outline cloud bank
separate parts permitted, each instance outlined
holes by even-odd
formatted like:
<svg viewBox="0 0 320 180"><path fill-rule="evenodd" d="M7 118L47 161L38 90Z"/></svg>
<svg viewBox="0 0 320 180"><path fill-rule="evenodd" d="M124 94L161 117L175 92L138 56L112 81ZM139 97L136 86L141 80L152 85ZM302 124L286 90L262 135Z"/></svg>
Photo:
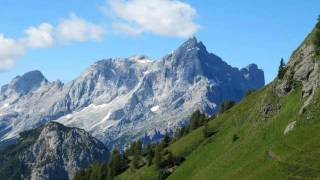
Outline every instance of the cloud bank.
<svg viewBox="0 0 320 180"><path fill-rule="evenodd" d="M191 5L179 0L106 0L106 4L100 7L105 15L114 17L110 23L115 31L133 35L140 35L146 33L162 36L186 38L192 36L200 29L200 25L194 21L197 16L197 12ZM29 27L24 30L24 35L22 38L14 39L6 36L0 33L0 71L8 70L13 67L16 63L29 49L48 48L61 43L93 41L99 41L103 40L105 33L105 28L99 24L92 23L74 14L70 14L70 16L62 20L55 25L45 22L38 25Z"/></svg>
<svg viewBox="0 0 320 180"><path fill-rule="evenodd" d="M27 28L24 32L25 36L19 39L14 39L6 37L2 34L0 34L0 71L7 70L13 67L16 63L25 53L28 49L33 48L46 48L51 47L58 43L65 42L74 42L95 41L99 41L103 39L105 33L105 29L100 25L89 22L84 19L79 17L72 13L68 18L64 19L55 27L51 24L47 23L42 23L36 27L31 27Z"/></svg>
<svg viewBox="0 0 320 180"><path fill-rule="evenodd" d="M176 0L109 0L106 6L102 7L102 9L105 13L109 15L111 10L112 14L115 18L113 26L116 30L127 33L133 35L139 35L143 33L151 33L156 35L187 38L193 35L198 31L200 27L194 20L197 14L196 10L190 5L186 3Z"/></svg>

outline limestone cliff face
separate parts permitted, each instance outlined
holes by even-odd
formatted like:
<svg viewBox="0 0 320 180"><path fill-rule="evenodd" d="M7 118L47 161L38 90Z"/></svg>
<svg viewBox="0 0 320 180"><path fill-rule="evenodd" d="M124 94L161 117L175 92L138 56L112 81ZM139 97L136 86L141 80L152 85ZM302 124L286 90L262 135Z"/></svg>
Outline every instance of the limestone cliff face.
<svg viewBox="0 0 320 180"><path fill-rule="evenodd" d="M0 168L22 168L17 170L16 175L14 173L7 177L9 179L18 179L47 180L65 180L72 179L76 171L87 167L95 161L106 161L109 155L108 151L104 145L88 133L81 129L66 127L59 123L51 122L45 126L34 130L23 132L20 138L15 145L9 146L6 150L5 148L0 156L1 163ZM0 172L0 178L6 173L4 169L4 172Z"/></svg>
<svg viewBox="0 0 320 180"><path fill-rule="evenodd" d="M320 61L320 21L313 30L304 41L300 46L293 54L290 59L287 65L287 70L283 80L279 81L276 90L278 95L282 96L285 95L291 91L297 83L302 84L302 88L303 97L308 97L305 103L305 108L309 102L312 98L314 93L320 86L320 73L319 69Z"/></svg>

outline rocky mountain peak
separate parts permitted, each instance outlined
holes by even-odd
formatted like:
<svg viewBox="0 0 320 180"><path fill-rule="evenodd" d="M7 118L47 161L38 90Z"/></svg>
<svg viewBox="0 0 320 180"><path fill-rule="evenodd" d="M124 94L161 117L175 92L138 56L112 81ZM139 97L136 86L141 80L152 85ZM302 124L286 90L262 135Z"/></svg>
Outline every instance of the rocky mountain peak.
<svg viewBox="0 0 320 180"><path fill-rule="evenodd" d="M255 64L251 64L246 67L241 69L240 71L245 79L248 80L249 84L251 84L253 85L252 89L257 89L263 86L264 86L265 83L264 74L263 70L258 68L259 67Z"/></svg>
<svg viewBox="0 0 320 180"><path fill-rule="evenodd" d="M48 83L48 81L40 71L36 70L34 71L32 71L28 72L21 76L18 76L11 81L11 83L6 86L8 90L9 89L12 90L22 95L26 94L35 89L46 83ZM4 87L3 89L5 89Z"/></svg>
<svg viewBox="0 0 320 180"><path fill-rule="evenodd" d="M176 50L176 54L183 53L187 53L201 51L207 52L205 45L195 37L192 37L190 38L186 41Z"/></svg>

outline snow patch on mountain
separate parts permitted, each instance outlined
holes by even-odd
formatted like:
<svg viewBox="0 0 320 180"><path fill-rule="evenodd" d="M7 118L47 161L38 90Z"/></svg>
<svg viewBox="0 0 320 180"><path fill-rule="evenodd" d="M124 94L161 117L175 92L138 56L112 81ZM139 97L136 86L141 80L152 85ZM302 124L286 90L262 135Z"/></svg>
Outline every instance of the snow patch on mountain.
<svg viewBox="0 0 320 180"><path fill-rule="evenodd" d="M144 76L150 73L150 71L146 70L148 71L144 71L143 74Z"/></svg>
<svg viewBox="0 0 320 180"><path fill-rule="evenodd" d="M148 58L149 57L143 56L133 56L128 59L134 62L145 64L151 63L153 61Z"/></svg>
<svg viewBox="0 0 320 180"><path fill-rule="evenodd" d="M158 104L157 106L153 106L150 110L153 112L155 112L159 110L160 108L160 106Z"/></svg>

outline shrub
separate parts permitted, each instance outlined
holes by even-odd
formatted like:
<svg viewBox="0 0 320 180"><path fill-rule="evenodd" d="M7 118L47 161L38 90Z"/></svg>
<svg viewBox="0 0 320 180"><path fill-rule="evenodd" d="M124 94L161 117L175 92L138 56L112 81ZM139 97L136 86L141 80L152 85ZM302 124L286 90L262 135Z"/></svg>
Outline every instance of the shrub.
<svg viewBox="0 0 320 180"><path fill-rule="evenodd" d="M227 101L223 101L220 106L220 113L223 113L233 107L236 103L233 101L225 100Z"/></svg>
<svg viewBox="0 0 320 180"><path fill-rule="evenodd" d="M240 137L236 134L234 134L232 138L233 143L234 142L238 140L239 138Z"/></svg>

